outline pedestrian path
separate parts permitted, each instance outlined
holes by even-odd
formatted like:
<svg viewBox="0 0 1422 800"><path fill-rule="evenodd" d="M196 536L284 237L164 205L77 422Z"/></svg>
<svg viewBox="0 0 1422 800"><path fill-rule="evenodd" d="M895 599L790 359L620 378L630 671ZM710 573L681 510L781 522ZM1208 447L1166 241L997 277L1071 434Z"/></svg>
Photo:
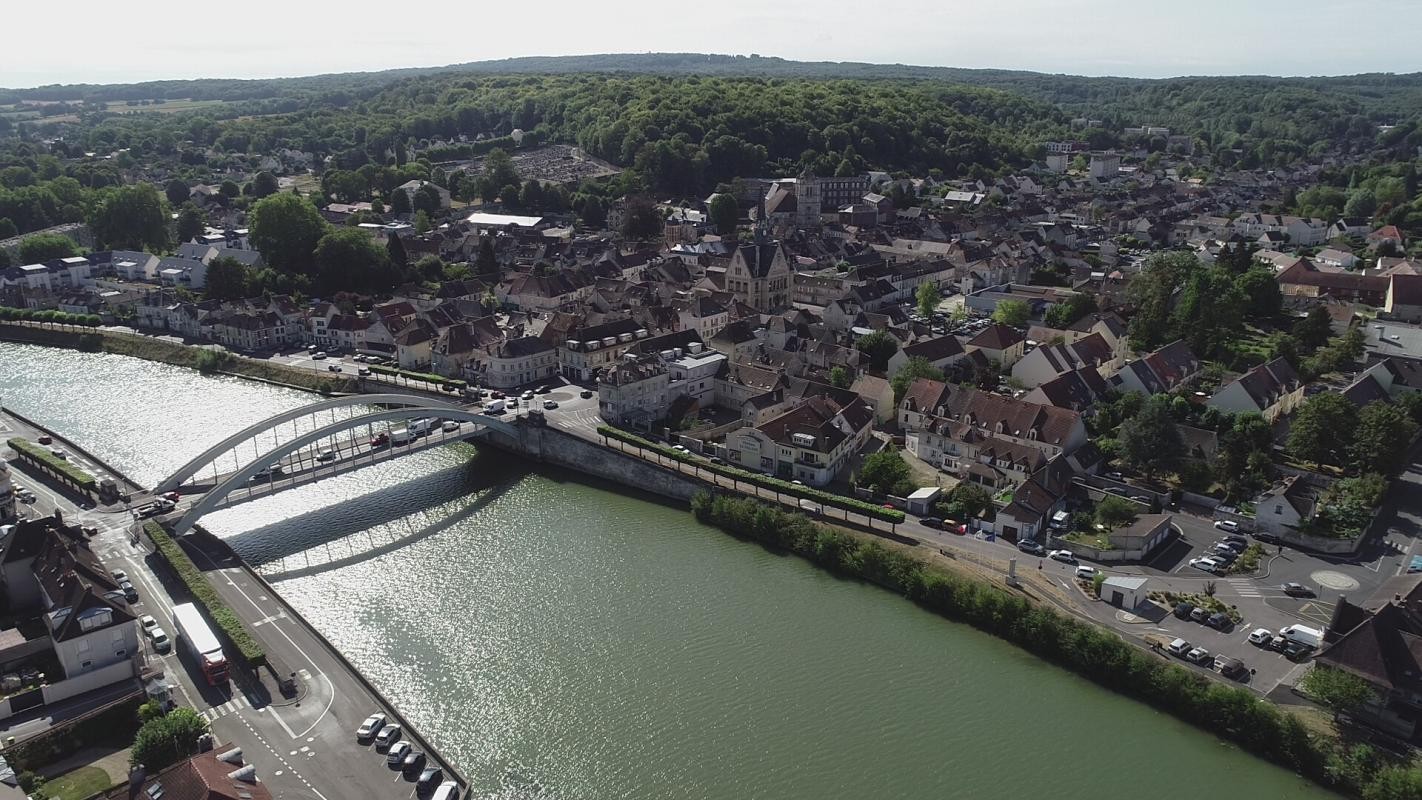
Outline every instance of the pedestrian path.
<svg viewBox="0 0 1422 800"><path fill-rule="evenodd" d="M1231 578L1225 580L1241 597L1250 598L1261 598L1263 596L1256 584L1249 579L1243 578Z"/></svg>
<svg viewBox="0 0 1422 800"><path fill-rule="evenodd" d="M238 695L234 699L222 704L204 710L199 714L210 723L231 713L234 713L244 708L252 708L244 695Z"/></svg>

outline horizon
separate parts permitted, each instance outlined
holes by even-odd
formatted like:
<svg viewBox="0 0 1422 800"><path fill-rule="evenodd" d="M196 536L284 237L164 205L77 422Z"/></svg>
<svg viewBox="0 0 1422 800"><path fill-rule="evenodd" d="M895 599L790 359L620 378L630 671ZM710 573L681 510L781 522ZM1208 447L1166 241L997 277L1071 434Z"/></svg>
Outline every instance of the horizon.
<svg viewBox="0 0 1422 800"><path fill-rule="evenodd" d="M91 23L66 31L63 50L50 37L18 37L0 51L0 86L17 90L69 84L116 84L171 80L257 80L404 69L438 69L459 64L523 58L670 53L762 55L797 62L831 62L1018 71L1090 77L1157 79L1192 77L1329 77L1371 73L1408 73L1422 70L1422 63L1401 63L1391 54L1410 52L1410 32L1422 25L1422 5L1399 0L1368 3L1298 0L1281 19L1276 10L1217 0L1202 0L1185 13L1144 9L1125 0L1093 0L1091 12L1064 13L1053 0L1005 0L988 8L961 2L947 7L911 0L891 14L857 15L857 6L791 0L771 11L741 0L727 0L718 16L730 23L688 32L653 4L627 0L596 8L553 0L542 18L560 20L532 37L484 36L485 30L527 26L527 15L515 8L481 8L471 37L427 37L420 26L383 25L361 10L385 8L360 1L338 14L266 0L250 0L244 18L277 20L268 39L228 27L229 47L217 43L192 21L190 7L175 0L150 0L141 11L81 0L77 12ZM6 12L9 22L21 29L52 21L50 12L27 6ZM55 59L63 51L106 54L102 57ZM121 52L142 58L110 58L115 40L128 43ZM529 54L531 37L550 55ZM1379 18L1392 20L1382 29L1361 22ZM806 19L826 21L819 29L806 31ZM630 28L625 21L640 14L646 16ZM853 35L839 32L851 22Z"/></svg>

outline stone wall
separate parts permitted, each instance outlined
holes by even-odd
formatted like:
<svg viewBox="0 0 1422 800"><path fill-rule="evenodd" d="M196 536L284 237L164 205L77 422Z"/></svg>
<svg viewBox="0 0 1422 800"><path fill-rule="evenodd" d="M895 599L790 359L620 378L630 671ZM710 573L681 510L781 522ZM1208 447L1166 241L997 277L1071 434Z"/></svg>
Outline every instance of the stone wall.
<svg viewBox="0 0 1422 800"><path fill-rule="evenodd" d="M679 473L674 465L663 467L580 438L556 429L536 424L519 424L517 441L496 432L484 440L490 445L514 452L536 461L577 471L639 490L686 502L699 490L709 488L708 484L689 475Z"/></svg>

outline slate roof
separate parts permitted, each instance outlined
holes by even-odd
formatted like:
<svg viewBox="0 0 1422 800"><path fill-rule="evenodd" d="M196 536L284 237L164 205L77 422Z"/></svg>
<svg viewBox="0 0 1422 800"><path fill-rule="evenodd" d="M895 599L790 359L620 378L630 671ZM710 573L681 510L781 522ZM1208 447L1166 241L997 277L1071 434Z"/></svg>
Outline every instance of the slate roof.
<svg viewBox="0 0 1422 800"><path fill-rule="evenodd" d="M969 340L968 344L987 350L998 351L1005 350L1025 340L1023 334L1011 327L994 322Z"/></svg>
<svg viewBox="0 0 1422 800"><path fill-rule="evenodd" d="M1385 689L1415 693L1422 692L1422 574L1394 576L1385 582L1371 599L1360 607L1352 605L1344 598L1340 598L1326 636L1325 645L1315 660L1326 665L1346 671Z"/></svg>

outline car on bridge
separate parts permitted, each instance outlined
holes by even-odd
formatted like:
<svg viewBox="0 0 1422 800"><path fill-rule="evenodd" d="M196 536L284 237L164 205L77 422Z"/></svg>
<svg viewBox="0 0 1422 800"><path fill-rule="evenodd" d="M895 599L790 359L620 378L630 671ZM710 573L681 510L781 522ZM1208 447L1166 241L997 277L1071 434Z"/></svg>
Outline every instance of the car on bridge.
<svg viewBox="0 0 1422 800"><path fill-rule="evenodd" d="M322 449L316 456L316 460L320 462L326 462L333 461L337 458L337 454L332 449Z"/></svg>
<svg viewBox="0 0 1422 800"><path fill-rule="evenodd" d="M385 432L381 432L374 436L369 441L369 446L373 448L387 447L390 442L390 438L389 434Z"/></svg>

